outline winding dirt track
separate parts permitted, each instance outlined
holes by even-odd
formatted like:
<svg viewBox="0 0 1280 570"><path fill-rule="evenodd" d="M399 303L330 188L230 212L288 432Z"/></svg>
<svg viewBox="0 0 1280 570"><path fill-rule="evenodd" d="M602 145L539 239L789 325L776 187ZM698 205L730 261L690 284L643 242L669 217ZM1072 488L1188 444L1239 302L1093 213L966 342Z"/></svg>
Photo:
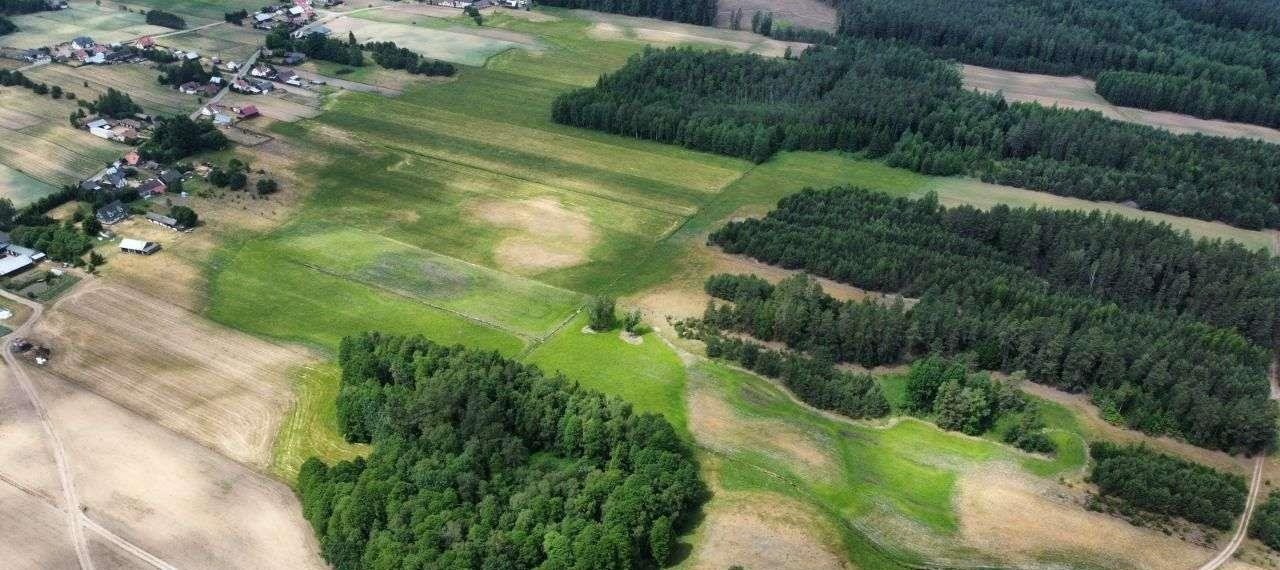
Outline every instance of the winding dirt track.
<svg viewBox="0 0 1280 570"><path fill-rule="evenodd" d="M90 519L84 514L65 449L55 429L49 414L22 363L14 356L11 344L13 339L23 337L39 320L43 313L43 305L26 299L6 291L0 290L0 296L29 307L33 312L29 319L12 332L0 348L5 363L37 414L54 456L63 497L62 509L66 516L67 529L72 539L81 570L95 570L84 531L86 526L117 546L160 570L176 570L176 568L136 545L126 540Z"/></svg>
<svg viewBox="0 0 1280 570"><path fill-rule="evenodd" d="M1231 559L1246 537L1251 517L1256 505L1262 480L1262 470L1265 460L1265 456L1259 455L1255 462L1248 496L1244 511L1237 529L1228 544L1213 558L1201 566L1197 570L1216 570Z"/></svg>

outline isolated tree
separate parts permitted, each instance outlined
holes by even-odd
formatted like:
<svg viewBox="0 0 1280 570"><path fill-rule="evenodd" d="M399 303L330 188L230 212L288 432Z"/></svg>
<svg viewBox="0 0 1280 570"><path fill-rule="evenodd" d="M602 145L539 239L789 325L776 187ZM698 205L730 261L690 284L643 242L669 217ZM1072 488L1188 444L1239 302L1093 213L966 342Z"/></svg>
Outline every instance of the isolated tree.
<svg viewBox="0 0 1280 570"><path fill-rule="evenodd" d="M101 222L92 214L86 217L81 224L82 230L87 237L96 237L103 229Z"/></svg>
<svg viewBox="0 0 1280 570"><path fill-rule="evenodd" d="M594 296L589 299L587 307L589 327L593 330L599 332L607 331L613 328L617 323L616 312L615 307L616 303L614 298L607 296Z"/></svg>
<svg viewBox="0 0 1280 570"><path fill-rule="evenodd" d="M256 184L257 193L260 195L264 195L271 194L278 191L278 184L275 180L266 178L260 178Z"/></svg>
<svg viewBox="0 0 1280 570"><path fill-rule="evenodd" d="M175 219L180 227L191 228L198 226L198 216L191 208L184 206L174 206L170 209L169 216Z"/></svg>
<svg viewBox="0 0 1280 570"><path fill-rule="evenodd" d="M247 177L243 171L234 171L228 175L227 179L228 187L233 190L239 190L244 189L247 183Z"/></svg>

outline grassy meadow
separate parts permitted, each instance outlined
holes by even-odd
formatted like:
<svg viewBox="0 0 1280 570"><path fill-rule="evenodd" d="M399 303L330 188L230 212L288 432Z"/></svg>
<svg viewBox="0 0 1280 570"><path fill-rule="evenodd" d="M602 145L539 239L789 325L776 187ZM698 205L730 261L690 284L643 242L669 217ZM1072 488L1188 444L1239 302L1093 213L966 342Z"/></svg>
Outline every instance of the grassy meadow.
<svg viewBox="0 0 1280 570"><path fill-rule="evenodd" d="M862 569L895 568L938 560L997 563L1000 554L963 546L956 482L974 471L1006 467L1031 478L1075 478L1086 460L1075 412L1044 401L1045 416L1062 451L1054 459L1025 454L997 442L1004 424L987 439L942 432L925 420L901 417L881 422L852 422L808 409L767 380L678 350L654 332L635 345L611 333L587 334L578 311L586 294L629 296L679 282L698 292L710 266L701 239L726 218L763 213L780 198L810 185L857 184L904 196L936 190L945 202L986 206L1000 202L1062 208L1098 206L964 179L926 177L854 156L826 153L786 153L760 164L553 124L547 111L555 95L590 82L644 48L640 41L591 39L591 22L564 10L538 10L549 18L537 21L498 14L485 24L534 37L543 50L511 49L489 58L483 67L463 67L452 81L412 79L399 97L345 91L327 98L320 116L271 126L269 132L300 152L292 170L308 187L300 208L283 226L262 234L246 234L224 244L209 268L209 317L249 333L306 344L332 354L342 336L367 330L426 335L434 340L498 350L631 402L638 410L663 414L700 450L712 486L730 496L779 496L806 506L839 538L831 547ZM341 443L331 411L339 374L331 368L299 372L297 408L286 419L276 451L275 471L287 478L309 454L335 461L361 451ZM1178 219L1168 221L1195 233L1268 247L1269 235ZM410 25L424 34L456 20ZM885 378L886 390L893 398L896 379Z"/></svg>

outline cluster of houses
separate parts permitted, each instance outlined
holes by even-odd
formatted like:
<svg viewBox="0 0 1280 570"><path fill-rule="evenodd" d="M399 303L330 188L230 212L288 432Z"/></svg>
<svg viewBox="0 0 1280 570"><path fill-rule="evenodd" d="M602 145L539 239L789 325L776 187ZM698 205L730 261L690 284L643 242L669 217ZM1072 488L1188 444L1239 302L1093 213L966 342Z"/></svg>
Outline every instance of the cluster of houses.
<svg viewBox="0 0 1280 570"><path fill-rule="evenodd" d="M252 15L254 29L272 30L282 25L292 32L312 22L316 16L311 0L293 0L293 3L265 6Z"/></svg>
<svg viewBox="0 0 1280 570"><path fill-rule="evenodd" d="M260 116L260 113L255 105L228 106L217 104L210 104L201 108L200 113L201 117L211 121L216 126L224 126L232 124L233 122L247 120Z"/></svg>
<svg viewBox="0 0 1280 570"><path fill-rule="evenodd" d="M80 126L91 134L100 138L129 144L133 144L146 137L154 125L152 117L145 114L139 113L130 117L119 119L105 118L94 116L85 117L79 121Z"/></svg>
<svg viewBox="0 0 1280 570"><path fill-rule="evenodd" d="M164 169L154 161L142 161L137 151L132 151L93 177L80 182L80 190L88 192L98 192L115 193L132 188L142 198L165 194L172 185L183 180L185 174L175 169ZM100 215L99 220L107 226L120 220L103 219Z"/></svg>
<svg viewBox="0 0 1280 570"><path fill-rule="evenodd" d="M79 36L70 41L55 45L49 53L52 60L60 62L78 62L85 65L124 63L141 59L132 52L124 49L120 43L104 44L95 42L90 36Z"/></svg>
<svg viewBox="0 0 1280 570"><path fill-rule="evenodd" d="M269 64L256 64L249 72L250 77L270 81L274 81L296 86L302 86L304 81L291 69L280 70ZM290 56L299 56L291 59L297 62L305 61L305 57L301 54L297 54L287 53L283 59L290 60Z"/></svg>

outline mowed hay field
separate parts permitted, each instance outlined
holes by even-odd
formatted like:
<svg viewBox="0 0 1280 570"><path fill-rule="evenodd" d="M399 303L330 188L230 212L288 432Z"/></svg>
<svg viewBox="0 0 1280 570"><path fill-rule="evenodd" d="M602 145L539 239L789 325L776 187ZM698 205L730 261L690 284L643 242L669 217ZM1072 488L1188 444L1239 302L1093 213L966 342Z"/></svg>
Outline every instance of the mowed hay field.
<svg viewBox="0 0 1280 570"><path fill-rule="evenodd" d="M1181 134L1200 134L1236 138L1251 138L1280 144L1280 130L1251 124L1201 119L1188 115L1117 106L1108 102L1094 91L1094 81L1081 77L1066 77L1014 72L962 64L961 69L966 87L987 93L1001 92L1006 100L1018 102L1037 102L1043 105L1097 111L1112 119L1148 125Z"/></svg>
<svg viewBox="0 0 1280 570"><path fill-rule="evenodd" d="M111 88L126 93L148 113L159 115L186 114L200 107L196 96L183 94L176 90L156 82L160 72L149 63L104 66L91 65L74 68L63 65L46 65L25 73L34 81L60 86L66 91L75 93L78 97L91 102ZM66 116L61 119L66 122Z"/></svg>
<svg viewBox="0 0 1280 570"><path fill-rule="evenodd" d="M55 45L79 36L88 36L100 43L126 42L146 35L152 35L173 31L169 29L146 24L144 15L139 12L122 10L120 6L108 3L97 4L93 2L73 1L68 9L35 13L10 17L20 31L0 37L0 46L28 49Z"/></svg>
<svg viewBox="0 0 1280 570"><path fill-rule="evenodd" d="M204 29L165 37L157 40L160 45L172 49L180 49L186 51L194 51L204 57L218 57L225 61L243 61L261 46L266 36L265 32L255 30L248 26L241 27L229 24L223 24Z"/></svg>
<svg viewBox="0 0 1280 570"><path fill-rule="evenodd" d="M346 37L350 32L361 42L376 41L383 42L389 41L414 51L426 57L474 66L481 66L492 56L509 49L528 48L526 44L474 34L400 23L377 21L363 18L363 14L344 16L325 23L333 31L334 37Z"/></svg>
<svg viewBox="0 0 1280 570"><path fill-rule="evenodd" d="M305 351L278 346L208 323L179 307L97 278L76 289L47 312L31 336L51 346L60 356L53 360L49 370L238 461L263 468L269 464L271 446L283 412L292 403L288 371L313 359Z"/></svg>

